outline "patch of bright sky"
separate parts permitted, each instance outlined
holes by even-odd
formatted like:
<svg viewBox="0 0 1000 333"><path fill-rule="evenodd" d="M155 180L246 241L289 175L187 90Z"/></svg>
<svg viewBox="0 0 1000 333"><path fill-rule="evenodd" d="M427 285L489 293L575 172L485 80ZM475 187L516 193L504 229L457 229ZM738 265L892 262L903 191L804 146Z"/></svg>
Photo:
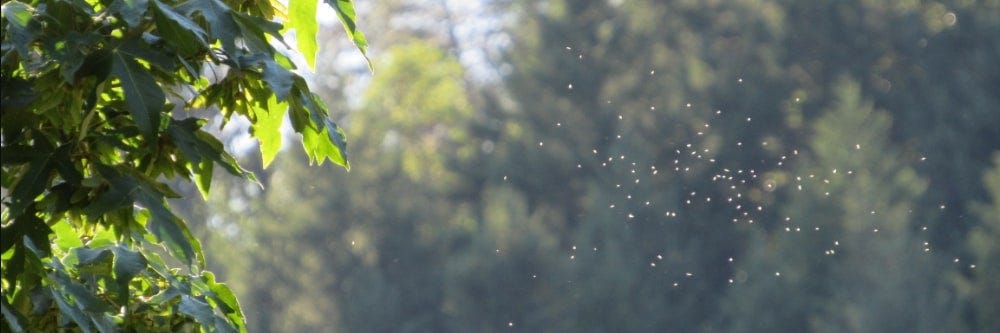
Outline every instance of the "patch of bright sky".
<svg viewBox="0 0 1000 333"><path fill-rule="evenodd" d="M503 31L505 16L498 15L492 0L417 0L407 2L407 7L416 9L407 12L393 13L388 26L393 29L429 31L446 36L449 28L457 40L459 62L467 69L470 80L476 83L495 82L510 71L509 66L503 65L500 56L502 51L510 45L511 41L508 35ZM340 53L335 60L338 69L347 72L355 72L359 69L366 70L366 64L363 57L355 50ZM321 5L317 11L317 18L321 25L337 28L340 24L332 7ZM359 27L364 31L364 13L372 11L368 8L374 4L364 2L356 2L359 19ZM449 20L442 19L446 9ZM369 54L377 58L378 54Z"/></svg>

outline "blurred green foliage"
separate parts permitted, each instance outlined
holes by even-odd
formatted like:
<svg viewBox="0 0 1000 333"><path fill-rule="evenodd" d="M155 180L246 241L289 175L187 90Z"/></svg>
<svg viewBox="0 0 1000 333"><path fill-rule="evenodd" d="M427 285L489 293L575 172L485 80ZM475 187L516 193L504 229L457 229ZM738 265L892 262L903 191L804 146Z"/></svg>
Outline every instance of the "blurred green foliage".
<svg viewBox="0 0 1000 333"><path fill-rule="evenodd" d="M204 234L211 262L244 301L251 328L264 331L519 331L991 332L1000 330L997 321L998 172L1000 143L1000 15L998 1L745 0L741 1L511 1L497 4L510 39L500 83L475 83L457 60L461 47L428 31L402 31L388 22L373 40L411 40L380 47L382 63L355 111L341 116L351 139L353 171L346 175L285 158L264 174L267 191L247 190L235 183L210 202ZM375 7L386 15L411 15L388 5ZM440 17L424 13L424 22L438 22Z"/></svg>

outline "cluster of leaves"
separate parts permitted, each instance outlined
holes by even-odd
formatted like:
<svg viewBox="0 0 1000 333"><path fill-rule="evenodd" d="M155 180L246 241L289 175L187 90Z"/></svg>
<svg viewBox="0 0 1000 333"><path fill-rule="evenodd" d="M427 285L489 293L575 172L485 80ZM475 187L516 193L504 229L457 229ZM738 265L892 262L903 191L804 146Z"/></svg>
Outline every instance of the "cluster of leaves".
<svg viewBox="0 0 1000 333"><path fill-rule="evenodd" d="M199 328L210 331L245 331L245 320L234 294L205 270L204 253L182 219L172 212L165 199L179 196L165 182L176 179L193 180L204 196L209 192L214 166L254 181L254 176L240 167L218 139L202 128L208 120L190 116L186 109L218 110L225 122L235 114L250 120L252 133L259 140L265 165L271 162L281 145L280 126L287 114L293 129L303 136L303 145L311 162L331 161L348 168L343 130L328 119L326 107L295 69L282 35L285 29L296 29L298 43L312 66L315 54L316 0L290 0L287 16L280 2L269 0L26 0L5 2L2 7L2 205L2 324L4 331L49 331L62 328L107 332L123 328L158 331ZM363 54L366 48L364 36L356 29L354 9L350 0L326 0L337 12L348 34Z"/></svg>

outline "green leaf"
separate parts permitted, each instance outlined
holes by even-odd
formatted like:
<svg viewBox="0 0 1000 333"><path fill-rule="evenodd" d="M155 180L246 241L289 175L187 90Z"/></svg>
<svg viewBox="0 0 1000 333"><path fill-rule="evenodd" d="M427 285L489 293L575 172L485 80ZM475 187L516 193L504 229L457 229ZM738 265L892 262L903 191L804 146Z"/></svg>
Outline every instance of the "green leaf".
<svg viewBox="0 0 1000 333"><path fill-rule="evenodd" d="M118 303L125 304L129 298L128 285L131 280L145 270L148 266L148 262L142 254L136 251L132 251L120 244L110 247L114 255L113 269L119 297Z"/></svg>
<svg viewBox="0 0 1000 333"><path fill-rule="evenodd" d="M61 252L65 252L70 249L83 246L83 244L79 237L78 231L69 224L71 223L55 223L52 227L55 237L54 243Z"/></svg>
<svg viewBox="0 0 1000 333"><path fill-rule="evenodd" d="M214 169L214 165L210 160L205 160L200 162L193 176L197 187L203 198L207 200L209 195L211 184Z"/></svg>
<svg viewBox="0 0 1000 333"><path fill-rule="evenodd" d="M62 179L71 184L78 185L82 180L82 175L73 163L70 156L71 152L75 147L68 145L63 145L57 148L53 151L51 159L52 165L62 178Z"/></svg>
<svg viewBox="0 0 1000 333"><path fill-rule="evenodd" d="M27 321L25 317L20 313L8 302L7 297L0 297L0 313L4 319L3 323L7 325L15 332L21 332L25 331L25 324Z"/></svg>
<svg viewBox="0 0 1000 333"><path fill-rule="evenodd" d="M144 39L132 39L121 44L118 48L119 53L126 54L131 57L144 60L149 63L152 67L156 67L166 72L171 72L180 67L174 57L164 51L156 50Z"/></svg>
<svg viewBox="0 0 1000 333"><path fill-rule="evenodd" d="M107 213L114 210L131 206L134 202L131 197L131 193L137 186L134 181L121 177L117 177L113 179L108 179L108 189L97 196L95 200L81 210L90 219L95 221Z"/></svg>
<svg viewBox="0 0 1000 333"><path fill-rule="evenodd" d="M157 189L152 180L146 179L140 175L134 173L124 174L110 167L97 164L96 169L108 182L110 187L107 193L114 191L115 197L107 201L120 200L119 194L127 194L129 199L145 208L150 214L150 219L146 226L152 233L172 255L186 264L191 265L196 263L200 266L204 267L204 256L201 250L199 242L192 235L182 220L171 212L165 201L163 192Z"/></svg>
<svg viewBox="0 0 1000 333"><path fill-rule="evenodd" d="M193 17L194 12L200 13L209 26L209 35L211 40L216 40L220 41L225 51L230 54L235 54L236 48L236 39L241 33L240 29L237 25L233 18L234 13L229 7L219 0L192 0L184 3L177 7L177 10L189 17Z"/></svg>
<svg viewBox="0 0 1000 333"><path fill-rule="evenodd" d="M111 249L115 255L114 262L114 270L115 276L119 283L126 284L133 278L147 268L147 261L143 255L137 251L133 251L121 245L118 245L111 248Z"/></svg>
<svg viewBox="0 0 1000 333"><path fill-rule="evenodd" d="M318 95L305 93L309 91L304 80L296 80L295 84L297 97L290 100L289 114L293 129L303 136L302 145L311 163L322 164L327 158L339 165L343 166L349 170L349 165L347 160L346 137L341 129L333 122L328 119L328 110Z"/></svg>
<svg viewBox="0 0 1000 333"><path fill-rule="evenodd" d="M77 267L81 266L96 265L104 261L112 258L112 252L107 249L92 249L84 247L73 249L78 259Z"/></svg>
<svg viewBox="0 0 1000 333"><path fill-rule="evenodd" d="M176 12L167 5L157 0L153 0L156 15L155 16L156 26L160 36L168 43L172 45L183 55L188 56L196 54L203 48L207 48L208 46L205 40L206 33L192 20Z"/></svg>
<svg viewBox="0 0 1000 333"><path fill-rule="evenodd" d="M79 70L73 75L74 79L90 76L95 76L98 82L104 82L110 73L112 66L111 52L104 49L100 49L90 53L85 57Z"/></svg>
<svg viewBox="0 0 1000 333"><path fill-rule="evenodd" d="M181 296L181 300L178 306L178 311L194 318L206 329L215 327L215 320L214 312L208 303L186 294Z"/></svg>
<svg viewBox="0 0 1000 333"><path fill-rule="evenodd" d="M173 214L167 206L162 195L146 184L141 184L132 196L137 202L150 211L152 217L146 226L163 244L172 255L189 266L195 263L204 268L204 257L198 240L191 234L183 220Z"/></svg>
<svg viewBox="0 0 1000 333"><path fill-rule="evenodd" d="M226 314L226 317L232 322L237 324L240 331L245 331L245 318L235 295L227 285L220 283L213 283L211 286L211 290L214 295L214 298L221 311ZM208 271L206 274L210 274Z"/></svg>
<svg viewBox="0 0 1000 333"><path fill-rule="evenodd" d="M357 27L355 10L351 0L323 0L335 10L347 34L351 37L352 41L362 54L368 64L370 71L374 72L374 67L372 61L368 58L367 51L367 41L364 35Z"/></svg>
<svg viewBox="0 0 1000 333"><path fill-rule="evenodd" d="M80 318L72 318L82 327L90 327L89 322L83 312L94 313L99 313L107 311L113 308L110 304L98 297L84 286L68 275L57 258L53 258L51 265L55 270L49 275L57 282L53 291L53 295L63 311L67 311L63 305L77 311L69 311L78 313L83 316ZM66 296L72 296L72 303L65 302L69 300Z"/></svg>
<svg viewBox="0 0 1000 333"><path fill-rule="evenodd" d="M9 29L10 37L10 41L22 56L27 59L30 55L29 47L35 39L32 27L32 17L34 13L34 9L28 5L17 1L10 1L3 4L0 8L3 18L6 18L9 24L5 26L5 30Z"/></svg>
<svg viewBox="0 0 1000 333"><path fill-rule="evenodd" d="M11 1L10 2L4 3L0 9L4 18L6 18L13 28L18 29L23 29L27 28L33 14L34 9L28 5L21 2Z"/></svg>
<svg viewBox="0 0 1000 333"><path fill-rule="evenodd" d="M264 169L268 167L281 149L283 137L280 129L288 109L287 103L279 102L273 97L268 100L267 108L256 108L257 121L252 126L252 133L259 141Z"/></svg>
<svg viewBox="0 0 1000 333"><path fill-rule="evenodd" d="M92 332L91 326L85 314L79 308L72 306L68 299L61 293L52 287L51 291L53 298L60 310L61 314L68 316L72 321L76 323L83 332ZM64 282L60 281L60 285Z"/></svg>
<svg viewBox="0 0 1000 333"><path fill-rule="evenodd" d="M135 28L141 23L148 8L148 0L115 0L109 8L112 13L118 13L123 20L131 27Z"/></svg>
<svg viewBox="0 0 1000 333"><path fill-rule="evenodd" d="M284 101L288 96L293 86L294 80L294 75L292 72L276 63L273 59L265 59L263 62L263 80L270 86L272 91L279 101Z"/></svg>
<svg viewBox="0 0 1000 333"><path fill-rule="evenodd" d="M318 48L316 38L318 30L318 26L316 18L316 12L319 0L289 0L288 11L288 20L286 21L285 30L294 29L297 47L298 51L303 55L310 68L315 68L315 58Z"/></svg>
<svg viewBox="0 0 1000 333"><path fill-rule="evenodd" d="M53 167L51 162L53 148L51 143L43 136L39 133L35 133L34 140L35 145L32 146L33 151L26 153L30 154L30 161L20 179L11 191L9 208L7 218L15 218L24 213L28 206L33 204L37 196L43 193L50 183L50 178Z"/></svg>
<svg viewBox="0 0 1000 333"><path fill-rule="evenodd" d="M34 116L31 112L23 112L33 103L36 98L33 82L17 77L9 76L3 76L0 80L2 80L2 85L3 97L0 101L0 107L4 111L1 116L3 120L1 125L4 131L19 132L26 124L31 123L30 118Z"/></svg>
<svg viewBox="0 0 1000 333"><path fill-rule="evenodd" d="M284 43L283 39L280 33L282 27L281 24L258 17L236 12L231 17L240 29L240 36L243 40L245 45L251 54L266 54L270 56L274 54L274 48L265 36L270 35L280 42Z"/></svg>
<svg viewBox="0 0 1000 333"><path fill-rule="evenodd" d="M350 166L347 160L346 147L346 140L342 131L338 126L331 121L326 121L321 130L317 130L310 126L305 127L301 133L303 137L303 146L312 163L322 164L327 159L350 170Z"/></svg>
<svg viewBox="0 0 1000 333"><path fill-rule="evenodd" d="M2 239L2 249L0 252L5 253L11 248L17 245L25 245L30 240L31 243L44 245L37 249L39 257L47 257L52 254L48 236L53 232L44 221L38 217L33 212L30 214L25 214L17 218L12 223L2 226L2 235L0 235L0 239ZM20 268L4 267L5 272L12 269L14 273L18 273Z"/></svg>
<svg viewBox="0 0 1000 333"><path fill-rule="evenodd" d="M165 104L165 95L147 69L143 67L128 55L121 52L113 52L112 74L118 77L125 95L125 104L141 133L151 141L155 141L160 121L161 112Z"/></svg>
<svg viewBox="0 0 1000 333"><path fill-rule="evenodd" d="M194 174L198 185L203 197L207 198L212 176L213 162L218 163L233 175L245 177L256 182L256 177L251 173L241 168L233 157L225 151L223 144L216 138L200 129L203 121L194 117L181 120L171 120L166 132L174 144L185 158L190 162L188 166Z"/></svg>
<svg viewBox="0 0 1000 333"><path fill-rule="evenodd" d="M98 249L92 249L84 247L73 249L78 259L76 266L77 271L82 275L110 276L112 267L113 255L111 251L106 248Z"/></svg>

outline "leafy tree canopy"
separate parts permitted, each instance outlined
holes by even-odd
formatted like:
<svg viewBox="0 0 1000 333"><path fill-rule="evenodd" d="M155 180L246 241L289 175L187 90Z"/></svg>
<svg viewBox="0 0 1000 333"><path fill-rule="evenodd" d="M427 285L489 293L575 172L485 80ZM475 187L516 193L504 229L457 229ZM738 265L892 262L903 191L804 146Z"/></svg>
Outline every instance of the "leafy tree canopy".
<svg viewBox="0 0 1000 333"><path fill-rule="evenodd" d="M317 0L291 0L285 5L274 0L20 0L2 4L2 162L2 323L4 331L50 331L62 328L107 332L125 327L141 331L168 331L197 328L206 331L245 331L245 320L234 294L205 270L203 250L182 221L165 201L178 196L166 183L179 178L192 181L207 196L215 166L255 181L254 175L240 167L219 139L203 129L208 120L191 115L186 110L205 109L219 112L226 123L234 114L250 120L252 135L259 140L265 166L273 160L281 145L280 127L287 114L311 162L323 164L327 159L348 169L344 132L328 118L325 104L313 93L288 56L297 47L312 66L315 61ZM336 12L349 37L364 55L367 46L364 35L357 28L353 4L348 0L325 0ZM288 45L282 35L288 28L297 31L296 46Z"/></svg>

